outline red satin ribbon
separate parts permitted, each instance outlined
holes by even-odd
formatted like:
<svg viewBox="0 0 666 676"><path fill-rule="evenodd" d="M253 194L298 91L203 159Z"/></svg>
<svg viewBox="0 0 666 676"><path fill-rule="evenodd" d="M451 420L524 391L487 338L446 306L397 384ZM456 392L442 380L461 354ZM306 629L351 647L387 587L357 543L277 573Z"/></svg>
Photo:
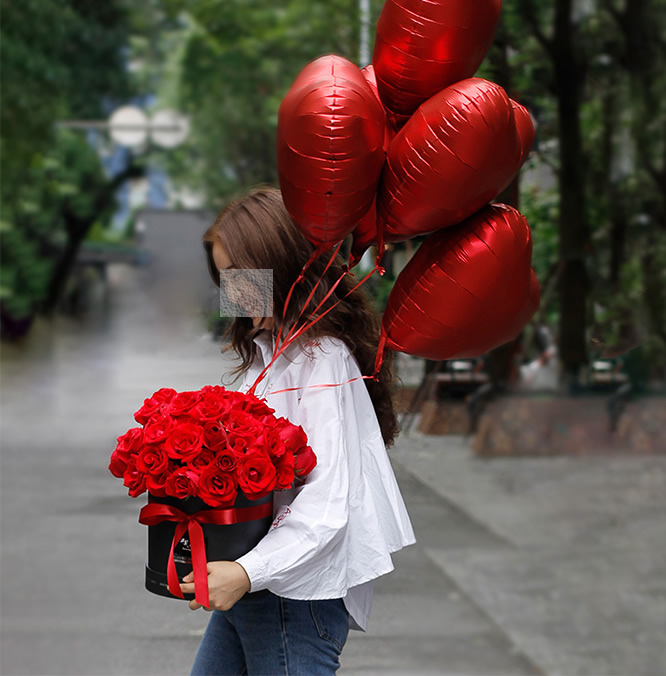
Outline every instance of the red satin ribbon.
<svg viewBox="0 0 666 676"><path fill-rule="evenodd" d="M187 531L190 540L195 590L195 601L205 607L209 607L209 593L207 579L207 565L204 536L201 524L229 525L263 518L272 514L273 506L272 501L251 507L203 510L192 514L188 514L172 506L160 503L149 503L142 508L139 517L139 523L152 527L164 521L176 521L176 527L170 550L167 568L167 577L169 592L180 598L184 598L177 575L174 557L175 547Z"/></svg>

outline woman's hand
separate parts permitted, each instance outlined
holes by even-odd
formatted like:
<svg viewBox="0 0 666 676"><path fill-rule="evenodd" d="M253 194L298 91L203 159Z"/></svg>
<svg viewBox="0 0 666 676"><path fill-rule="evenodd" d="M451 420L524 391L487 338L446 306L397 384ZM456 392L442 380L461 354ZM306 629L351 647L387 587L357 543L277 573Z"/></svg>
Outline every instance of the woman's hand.
<svg viewBox="0 0 666 676"><path fill-rule="evenodd" d="M209 595L209 606L205 610L229 610L246 592L250 591L251 583L245 570L239 563L228 561L215 561L207 563ZM191 572L184 577L180 586L183 593L194 593L193 573ZM194 610L204 607L193 599L189 603L190 609Z"/></svg>

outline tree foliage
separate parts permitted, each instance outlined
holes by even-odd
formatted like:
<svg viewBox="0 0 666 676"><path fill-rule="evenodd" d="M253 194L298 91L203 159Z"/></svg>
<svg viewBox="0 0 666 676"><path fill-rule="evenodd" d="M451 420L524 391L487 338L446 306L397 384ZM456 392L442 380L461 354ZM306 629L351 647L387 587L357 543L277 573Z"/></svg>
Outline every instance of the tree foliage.
<svg viewBox="0 0 666 676"><path fill-rule="evenodd" d="M298 72L310 61L325 53L336 53L358 62L359 29L358 0L328 0L324 2L297 0L276 3L269 0L165 0L163 4L166 17L180 18L182 25L182 39L178 93L179 106L191 116L193 131L190 142L177 152L170 155L170 173L204 190L210 204L219 205L228 197L258 183L276 183L275 135L279 105ZM375 22L381 8L381 2L373 0L372 10Z"/></svg>
<svg viewBox="0 0 666 676"><path fill-rule="evenodd" d="M3 312L15 318L26 317L34 313L35 308L47 302L52 291L54 277L71 238L72 223L91 223L109 216L108 210L100 210L97 198L108 183L95 151L74 132L62 130L56 136L49 152L35 157L25 174L27 180L17 187L12 204L4 209L2 224L3 263L0 280L0 297L3 302Z"/></svg>
<svg viewBox="0 0 666 676"><path fill-rule="evenodd" d="M538 121L536 152L532 156L533 168L541 178L552 171L557 180L555 195L537 181L524 183L524 208L533 227L537 255L555 232L558 244L549 262L537 259L543 281L552 270L558 282L554 308L559 320L559 337L563 363L574 381L591 354L616 355L641 344L655 365L664 367L666 288L664 273L666 214L664 201L666 146L666 39L666 3L662 0L607 0L579 2L568 0L506 0L496 48L501 50L509 77L512 94L531 108Z"/></svg>
<svg viewBox="0 0 666 676"><path fill-rule="evenodd" d="M63 119L98 119L107 115L111 103L126 96L130 88L123 53L127 32L125 13L119 2L96 3L89 0L24 0L3 5L0 47L2 62L2 100L0 138L2 153L2 180L0 194L3 271L0 289L4 330L10 330L11 320L30 316L45 307L55 288L61 288L81 239L96 220L104 216L106 209L100 209L101 196L106 194L110 183L102 171L98 157L79 133L57 132L56 122Z"/></svg>

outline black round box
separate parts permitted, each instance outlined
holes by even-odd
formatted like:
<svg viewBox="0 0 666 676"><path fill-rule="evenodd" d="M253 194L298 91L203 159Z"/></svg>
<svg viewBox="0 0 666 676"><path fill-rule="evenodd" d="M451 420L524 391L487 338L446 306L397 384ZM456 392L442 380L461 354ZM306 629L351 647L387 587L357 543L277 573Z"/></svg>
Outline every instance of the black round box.
<svg viewBox="0 0 666 676"><path fill-rule="evenodd" d="M267 533L273 521L272 510L269 515L260 519L228 525L202 524L205 544L207 561L233 561L250 551ZM167 574L167 564L176 526L174 521L164 521L154 526L148 526L148 561L146 567L145 586L148 591L165 597L176 598L168 589ZM149 494L148 502L170 505L190 515L200 511L214 509L198 498L179 499L166 497L158 497ZM192 565L189 538L186 532L174 549L174 559L179 581L192 570ZM234 507L239 508L251 507L272 502L272 494L260 499L251 501L239 492ZM194 594L184 594L185 600L194 599Z"/></svg>

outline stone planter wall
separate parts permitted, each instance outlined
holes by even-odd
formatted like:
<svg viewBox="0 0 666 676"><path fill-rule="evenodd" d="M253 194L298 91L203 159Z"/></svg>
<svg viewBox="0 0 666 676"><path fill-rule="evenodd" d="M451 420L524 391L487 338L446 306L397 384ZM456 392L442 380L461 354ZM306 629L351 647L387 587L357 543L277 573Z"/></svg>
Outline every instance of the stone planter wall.
<svg viewBox="0 0 666 676"><path fill-rule="evenodd" d="M619 418L616 429L612 430L606 397L543 397L511 395L490 402L480 420L472 447L475 454L483 456L585 455L611 453L666 453L666 397L648 397L629 402Z"/></svg>

